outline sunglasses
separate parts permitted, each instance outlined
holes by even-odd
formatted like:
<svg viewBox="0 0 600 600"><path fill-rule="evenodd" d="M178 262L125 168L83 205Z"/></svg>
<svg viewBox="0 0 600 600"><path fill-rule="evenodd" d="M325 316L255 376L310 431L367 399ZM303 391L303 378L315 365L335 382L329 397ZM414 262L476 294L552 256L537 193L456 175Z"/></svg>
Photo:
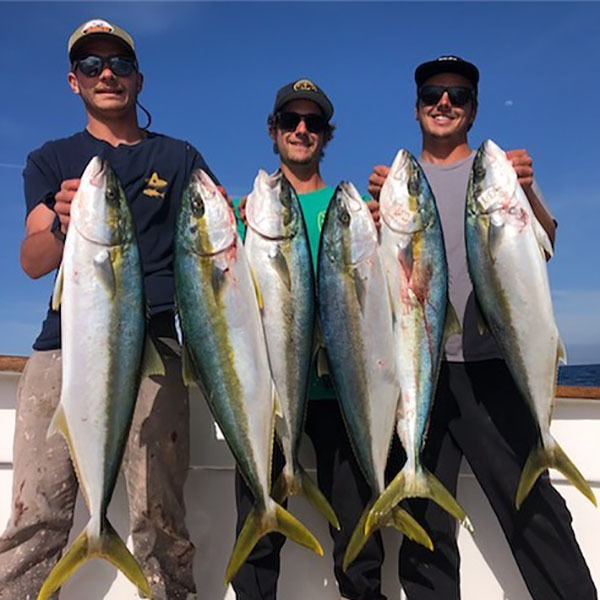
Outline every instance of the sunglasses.
<svg viewBox="0 0 600 600"><path fill-rule="evenodd" d="M472 88L457 86L447 86L425 85L420 88L418 92L419 100L426 105L436 105L447 91L450 102L455 106L461 107L472 101L474 96Z"/></svg>
<svg viewBox="0 0 600 600"><path fill-rule="evenodd" d="M90 55L80 60L77 60L74 65L73 70L79 69L85 76L92 77L98 77L103 70L106 63L115 76L125 77L130 76L133 72L137 71L136 62L134 58L125 56L117 56L103 57L94 55Z"/></svg>
<svg viewBox="0 0 600 600"><path fill-rule="evenodd" d="M280 129L286 131L295 131L300 122L304 121L307 130L312 133L321 133L326 129L328 122L322 115L310 113L311 114L301 114L293 112L281 112L277 114L277 124Z"/></svg>

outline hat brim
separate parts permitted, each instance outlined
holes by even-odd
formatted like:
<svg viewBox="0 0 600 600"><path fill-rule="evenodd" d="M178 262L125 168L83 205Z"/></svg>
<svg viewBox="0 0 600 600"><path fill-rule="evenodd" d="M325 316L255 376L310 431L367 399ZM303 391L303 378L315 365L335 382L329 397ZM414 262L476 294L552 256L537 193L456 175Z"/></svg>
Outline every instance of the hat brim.
<svg viewBox="0 0 600 600"><path fill-rule="evenodd" d="M90 33L82 37L75 42L69 52L69 58L72 62L76 58L85 44L91 41L102 39L109 39L118 43L119 43L127 55L137 59L135 52L128 42L119 36L110 33L100 32L93 32L95 33Z"/></svg>
<svg viewBox="0 0 600 600"><path fill-rule="evenodd" d="M274 108L274 112L278 111L286 104L291 101L304 99L312 101L319 106L322 111L325 118L329 121L333 115L333 107L331 103L326 101L323 94L316 93L309 90L303 91L292 91L288 94L279 98Z"/></svg>

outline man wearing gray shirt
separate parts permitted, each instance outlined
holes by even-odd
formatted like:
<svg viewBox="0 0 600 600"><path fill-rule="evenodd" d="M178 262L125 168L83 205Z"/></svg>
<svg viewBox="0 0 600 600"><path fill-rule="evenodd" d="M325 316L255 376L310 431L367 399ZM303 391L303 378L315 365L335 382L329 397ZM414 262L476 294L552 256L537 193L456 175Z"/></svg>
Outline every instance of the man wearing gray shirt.
<svg viewBox="0 0 600 600"><path fill-rule="evenodd" d="M447 341L423 457L425 466L455 495L462 456L467 459L496 514L533 600L594 600L598 596L571 527L572 519L563 499L550 483L547 472L537 481L526 503L517 512L514 502L521 471L536 435L535 425L525 402L521 397L491 335L478 333L474 292L467 265L464 231L465 202L469 176L475 153L469 146L467 134L476 117L479 71L474 65L455 56L443 56L418 66L415 72L417 95L415 115L422 132L422 149L419 160L435 196L444 234L450 281L449 297L461 322L462 333L451 336ZM460 599L459 558L455 520L434 503L414 498L407 501L410 511L431 536L436 550L432 552L405 538L402 544L399 562L400 579L409 600ZM553 243L556 225L533 178L532 160L525 149L507 152L535 215ZM375 166L369 180L369 191L376 200L389 171L388 166Z"/></svg>

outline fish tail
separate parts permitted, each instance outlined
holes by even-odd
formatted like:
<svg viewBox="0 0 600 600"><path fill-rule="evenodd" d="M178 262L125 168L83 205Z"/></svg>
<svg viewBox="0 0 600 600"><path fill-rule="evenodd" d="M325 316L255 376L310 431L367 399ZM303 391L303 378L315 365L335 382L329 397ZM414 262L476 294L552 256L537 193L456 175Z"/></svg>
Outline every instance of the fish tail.
<svg viewBox="0 0 600 600"><path fill-rule="evenodd" d="M406 510L397 507L392 509L390 525L394 527L411 540L418 543L432 551L434 548L433 542L425 530Z"/></svg>
<svg viewBox="0 0 600 600"><path fill-rule="evenodd" d="M226 569L225 584L229 584L245 561L257 542L265 535L271 532L279 532L299 544L313 551L322 556L324 551L318 541L308 529L279 504L274 503L274 514L272 518L268 518L264 512L260 512L255 508L251 510L237 539L230 559Z"/></svg>
<svg viewBox="0 0 600 600"><path fill-rule="evenodd" d="M529 455L524 467L519 483L516 498L516 508L519 510L523 502L530 492L541 473L550 468L554 468L560 472L587 498L597 507L597 502L594 493L581 473L558 444L555 441L550 448L538 447L534 448Z"/></svg>
<svg viewBox="0 0 600 600"><path fill-rule="evenodd" d="M152 598L152 593L146 578L136 560L127 548L125 544L107 520L104 520L99 540L96 544L91 544L91 537L88 533L89 525L79 535L68 550L61 558L49 575L40 589L37 600L48 600L56 590L88 560L98 557L106 559L121 571L139 590L147 598Z"/></svg>
<svg viewBox="0 0 600 600"><path fill-rule="evenodd" d="M372 501L364 510L353 532L345 553L343 563L343 570L346 571L349 566L356 558L362 549L370 535L375 531L380 528L381 522L377 521L369 532L370 533L366 533L365 526L367 519L373 505Z"/></svg>
<svg viewBox="0 0 600 600"><path fill-rule="evenodd" d="M300 466L301 492L304 496L315 508L332 526L338 530L340 530L340 523L331 505L311 477Z"/></svg>
<svg viewBox="0 0 600 600"><path fill-rule="evenodd" d="M434 501L447 512L458 520L472 533L473 528L465 512L454 498L436 477L426 470L422 469L412 474L401 470L376 501L367 519L365 526L367 535L377 522L382 519L403 499L415 497L422 498L427 498Z"/></svg>

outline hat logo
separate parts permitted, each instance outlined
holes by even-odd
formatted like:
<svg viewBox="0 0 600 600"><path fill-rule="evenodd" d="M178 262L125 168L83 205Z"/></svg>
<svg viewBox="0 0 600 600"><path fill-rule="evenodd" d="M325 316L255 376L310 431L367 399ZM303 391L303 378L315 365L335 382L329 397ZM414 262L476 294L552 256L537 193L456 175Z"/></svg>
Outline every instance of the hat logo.
<svg viewBox="0 0 600 600"><path fill-rule="evenodd" d="M309 80L305 79L304 80L300 80L294 83L293 87L294 91L305 91L318 92L317 86Z"/></svg>
<svg viewBox="0 0 600 600"><path fill-rule="evenodd" d="M114 29L111 24L103 20L92 20L84 24L81 31L83 35L100 32L103 33L113 33Z"/></svg>

